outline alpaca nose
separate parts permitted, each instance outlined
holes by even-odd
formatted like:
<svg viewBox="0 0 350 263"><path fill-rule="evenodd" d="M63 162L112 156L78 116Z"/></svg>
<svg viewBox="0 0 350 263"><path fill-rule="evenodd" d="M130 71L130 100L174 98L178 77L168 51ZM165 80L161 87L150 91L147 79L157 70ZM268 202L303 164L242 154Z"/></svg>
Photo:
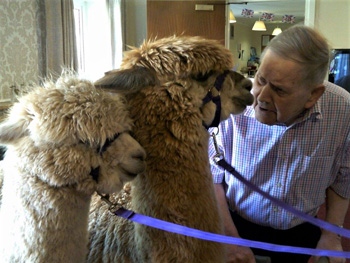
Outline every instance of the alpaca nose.
<svg viewBox="0 0 350 263"><path fill-rule="evenodd" d="M132 154L132 158L142 161L145 161L146 155L145 151L142 149L140 149L136 151Z"/></svg>
<svg viewBox="0 0 350 263"><path fill-rule="evenodd" d="M244 79L242 82L242 87L247 90L250 91L251 91L252 87L252 82L248 79Z"/></svg>

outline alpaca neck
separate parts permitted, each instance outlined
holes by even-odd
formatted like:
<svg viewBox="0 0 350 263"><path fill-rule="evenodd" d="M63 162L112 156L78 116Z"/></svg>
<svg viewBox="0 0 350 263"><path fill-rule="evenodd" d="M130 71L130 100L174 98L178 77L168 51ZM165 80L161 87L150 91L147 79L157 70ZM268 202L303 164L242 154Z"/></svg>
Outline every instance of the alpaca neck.
<svg viewBox="0 0 350 263"><path fill-rule="evenodd" d="M4 249L4 255L7 255L16 248L10 258L16 258L15 262L84 262L88 240L87 227L89 208L91 197L80 193L73 189L52 187L41 181L36 177L24 175L13 169L10 177L5 177L4 181L3 196L3 200L0 213L1 223L1 239L5 240L4 244L1 244ZM5 236L9 238L2 238Z"/></svg>
<svg viewBox="0 0 350 263"><path fill-rule="evenodd" d="M209 137L208 133L202 125L202 116L199 108L191 104L191 101L182 94L181 87L175 87L171 90L164 88L163 90L159 87L156 89L146 89L143 94L136 95L130 102L132 115L135 121L135 126L134 133L135 137L145 149L147 153L147 167L146 172L138 176L133 183L134 184L133 195L133 202L135 206L142 210L149 209L137 204L138 202L147 203L147 207L155 207L161 204L165 206L181 206L186 207L192 205L187 201L185 197L192 196L201 196L207 194L207 190L203 192L203 189L209 189L210 192L212 187L212 179L210 174L208 156L207 150ZM182 197L181 204L174 205L174 199Z"/></svg>

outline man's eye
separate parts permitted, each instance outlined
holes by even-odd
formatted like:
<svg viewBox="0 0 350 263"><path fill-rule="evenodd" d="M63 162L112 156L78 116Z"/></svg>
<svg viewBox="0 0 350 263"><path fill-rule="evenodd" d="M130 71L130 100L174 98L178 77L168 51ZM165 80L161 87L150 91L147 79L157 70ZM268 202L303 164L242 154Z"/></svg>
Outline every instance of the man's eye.
<svg viewBox="0 0 350 263"><path fill-rule="evenodd" d="M258 77L257 81L258 79L258 84L261 85L267 84L266 83L265 79L264 79L260 77Z"/></svg>
<svg viewBox="0 0 350 263"><path fill-rule="evenodd" d="M281 94L282 94L284 93L284 89L283 91L282 89L277 87L273 87L273 89L276 93Z"/></svg>

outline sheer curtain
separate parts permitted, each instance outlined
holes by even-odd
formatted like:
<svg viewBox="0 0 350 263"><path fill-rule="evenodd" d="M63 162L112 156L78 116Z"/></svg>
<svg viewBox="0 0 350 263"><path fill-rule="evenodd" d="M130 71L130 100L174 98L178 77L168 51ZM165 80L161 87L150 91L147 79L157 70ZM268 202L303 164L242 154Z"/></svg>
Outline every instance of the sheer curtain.
<svg viewBox="0 0 350 263"><path fill-rule="evenodd" d="M106 71L119 67L122 59L123 47L123 24L124 19L122 10L124 9L124 0L74 0L74 9L76 29L76 35L78 46L79 76L95 81L103 76Z"/></svg>
<svg viewBox="0 0 350 263"><path fill-rule="evenodd" d="M69 68L74 70L78 70L77 62L77 58L74 21L73 10L73 0L36 0L38 7L37 21L38 25L37 27L39 50L39 66L40 76L43 78L48 77L57 78L61 73L63 68Z"/></svg>
<svg viewBox="0 0 350 263"><path fill-rule="evenodd" d="M111 37L112 59L112 68L119 68L120 64L121 64L123 51L125 50L124 47L125 39L124 34L125 22L124 24L125 19L124 14L126 13L121 11L125 9L125 4L123 0L107 0L107 6L108 8L111 27Z"/></svg>

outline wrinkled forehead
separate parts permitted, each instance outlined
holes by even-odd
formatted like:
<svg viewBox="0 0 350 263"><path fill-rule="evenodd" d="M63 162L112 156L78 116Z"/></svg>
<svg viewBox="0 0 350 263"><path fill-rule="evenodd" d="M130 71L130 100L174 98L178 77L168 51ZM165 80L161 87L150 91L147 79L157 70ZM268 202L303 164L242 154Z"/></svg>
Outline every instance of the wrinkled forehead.
<svg viewBox="0 0 350 263"><path fill-rule="evenodd" d="M290 59L285 58L280 56L272 51L268 50L265 54L258 71L257 77L261 77L270 82L276 86L280 86L291 87L300 86L305 78L305 68L299 63Z"/></svg>

